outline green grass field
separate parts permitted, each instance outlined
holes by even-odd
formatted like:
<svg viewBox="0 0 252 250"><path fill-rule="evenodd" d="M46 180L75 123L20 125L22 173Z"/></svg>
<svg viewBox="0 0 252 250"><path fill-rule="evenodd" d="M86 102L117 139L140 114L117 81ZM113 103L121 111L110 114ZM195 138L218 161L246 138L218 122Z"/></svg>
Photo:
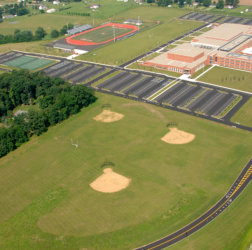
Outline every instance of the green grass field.
<svg viewBox="0 0 252 250"><path fill-rule="evenodd" d="M4 65L8 65L6 66L17 68L31 70L35 70L53 63L53 62L57 62L56 61L48 59L41 58L30 56L21 56L21 57L5 62Z"/></svg>
<svg viewBox="0 0 252 250"><path fill-rule="evenodd" d="M244 125L252 127L252 98L250 98L248 102L244 104L244 106L230 119L234 122L237 122Z"/></svg>
<svg viewBox="0 0 252 250"><path fill-rule="evenodd" d="M252 92L252 73L248 72L231 69L224 68L220 67L215 67L209 71L197 80L202 81L203 81L215 84L222 86L236 89L245 91Z"/></svg>
<svg viewBox="0 0 252 250"><path fill-rule="evenodd" d="M0 236L0 249L131 249L159 238L187 224L212 206L228 189L251 156L252 139L251 133L176 112L112 96L99 94L98 102L62 123L50 128L48 132L39 137L33 137L32 140L0 160ZM113 170L132 179L130 186L124 190L117 193L105 194L92 190L89 185L92 181L102 174L102 165L106 160L114 163ZM170 130L166 125L170 122L176 123L179 129L195 134L195 140L188 144L180 145L167 144L159 139ZM111 110L123 114L125 118L113 123L105 123L97 122L92 118L101 113L103 104L110 104ZM246 202L239 206L243 214L236 213L236 219L232 223L234 229L237 224L240 229L245 230L239 219L250 215ZM241 232L233 229L233 234L225 239L224 245L235 239ZM71 139L79 144L78 150L71 145ZM212 240L207 246L215 246ZM242 199L246 198L246 193L242 193ZM212 231L218 236L218 231Z"/></svg>
<svg viewBox="0 0 252 250"><path fill-rule="evenodd" d="M122 40L115 43L111 43L106 46L96 49L84 55L82 55L77 59L116 65L119 65L136 57L180 35L201 25L201 23L197 22L190 22L178 20L170 20L154 27L155 28L148 29L133 36Z"/></svg>
<svg viewBox="0 0 252 250"><path fill-rule="evenodd" d="M248 250L252 247L250 245L252 242L252 220L250 215L252 212L252 202L250 197L252 190L252 186L251 184L245 189L241 195L228 209L209 224L196 233L166 249L173 250L184 250L193 249L197 250L199 249L210 250L215 249L224 250Z"/></svg>
<svg viewBox="0 0 252 250"><path fill-rule="evenodd" d="M60 30L63 26L69 24L67 23L71 23L75 25L92 24L92 18L90 17L76 16L69 16L53 14L37 14L39 15L28 16L24 16L16 17L12 19L4 21L3 23L0 23L1 34L12 34L16 30L15 29L36 31L35 30L40 26L42 27L47 31L45 32L49 33L54 29ZM96 18L95 21L95 25L98 25L104 21L104 20Z"/></svg>
<svg viewBox="0 0 252 250"><path fill-rule="evenodd" d="M99 29L88 32L75 37L73 38L76 40L81 40L85 41L98 43L107 41L108 40L113 39L115 33L115 37L125 34L133 30L131 29L114 27L110 26L106 26Z"/></svg>

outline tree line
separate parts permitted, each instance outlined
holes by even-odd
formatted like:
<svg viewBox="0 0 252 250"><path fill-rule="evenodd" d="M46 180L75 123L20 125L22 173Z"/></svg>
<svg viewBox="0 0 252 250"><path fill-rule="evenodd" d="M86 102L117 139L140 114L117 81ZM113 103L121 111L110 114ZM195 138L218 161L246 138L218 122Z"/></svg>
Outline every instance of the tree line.
<svg viewBox="0 0 252 250"><path fill-rule="evenodd" d="M46 32L42 27L38 27L36 31L33 34L33 32L29 30L25 30L21 31L22 30L16 29L13 34L14 35L4 35L0 34L0 44L13 43L25 42L36 41L42 40L47 34ZM73 24L67 24L69 25L64 25L59 31L55 29L51 31L50 36L53 38L55 38L61 35L62 35L66 34L68 29L72 29L73 28Z"/></svg>
<svg viewBox="0 0 252 250"><path fill-rule="evenodd" d="M0 7L0 20L2 20L3 14L8 15L8 14L11 15L15 15L20 16L25 15L29 13L29 10L25 7L25 3L23 2L18 3L20 4L5 4L4 6Z"/></svg>
<svg viewBox="0 0 252 250"><path fill-rule="evenodd" d="M59 78L51 78L40 72L31 73L25 70L16 71L15 70L10 73L4 73L0 75L0 115L2 123L0 127L0 158L15 149L28 140L34 134L38 136L46 131L49 126L52 126L66 119L71 115L78 113L83 107L86 107L97 100L92 90L82 85L71 85ZM13 114L13 109L23 104L33 106L35 103L39 108L26 111L22 111L18 114Z"/></svg>

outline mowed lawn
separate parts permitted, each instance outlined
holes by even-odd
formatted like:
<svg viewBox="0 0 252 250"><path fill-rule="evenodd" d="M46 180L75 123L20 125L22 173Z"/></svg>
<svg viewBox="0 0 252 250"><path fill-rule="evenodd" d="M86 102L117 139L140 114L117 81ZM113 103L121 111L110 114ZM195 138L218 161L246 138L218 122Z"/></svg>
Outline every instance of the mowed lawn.
<svg viewBox="0 0 252 250"><path fill-rule="evenodd" d="M162 44L191 30L201 25L201 23L197 22L192 22L177 20L172 20L172 21L165 23L160 24L154 27L138 33L133 36L107 45L94 50L84 55L79 56L77 59L116 65L119 65L132 59L152 49L157 47Z"/></svg>
<svg viewBox="0 0 252 250"><path fill-rule="evenodd" d="M233 69L224 68L216 66L201 77L197 80L216 84L222 86L236 89L245 91L252 92L252 73Z"/></svg>
<svg viewBox="0 0 252 250"><path fill-rule="evenodd" d="M91 17L79 16L71 16L52 14L37 14L39 15L29 16L22 16L7 20L2 23L0 23L0 33L5 35L8 34L13 34L15 30L15 29L35 31L39 26L42 27L49 33L54 29L60 30L63 26L69 24L67 23L71 23L75 25L92 24L92 19ZM97 25L103 22L101 19L95 19L95 24Z"/></svg>
<svg viewBox="0 0 252 250"><path fill-rule="evenodd" d="M230 119L234 122L237 122L244 125L252 127L252 98L250 98L247 103L243 104L245 105L241 107L241 109Z"/></svg>
<svg viewBox="0 0 252 250"><path fill-rule="evenodd" d="M200 215L214 204L229 188L251 156L252 138L249 132L168 110L108 95L98 94L99 99L95 104L57 126L50 128L48 132L39 137L35 137L29 142L0 160L0 236L0 249L131 249L157 239L185 225ZM113 171L132 179L129 187L117 193L106 194L95 191L88 185L103 173L102 164L109 161L114 163ZM188 144L180 145L167 144L159 139L169 131L168 123L177 124L177 128L196 135L195 140ZM125 118L113 123L96 122L93 118L103 111L103 104L110 105L110 110L123 114ZM245 230L240 224L239 217L250 216L249 211L244 209L242 215L236 213L234 224ZM240 230L233 230L229 237L223 244L228 244L231 239L235 240L240 234ZM76 150L72 142L80 144ZM216 246L212 240L208 245ZM245 191L242 196L249 195ZM226 226L229 227L228 220Z"/></svg>
<svg viewBox="0 0 252 250"><path fill-rule="evenodd" d="M141 7L124 12L115 17L111 20L121 22L127 19L137 19L139 16L143 23L160 21L160 24L156 24L148 29L142 30L140 25L140 32L133 36L107 45L94 50L77 58L79 59L110 64L119 65L158 46L203 24L200 22L186 21L178 19L178 18L186 13L186 11L175 9L152 7L148 7Z"/></svg>
<svg viewBox="0 0 252 250"><path fill-rule="evenodd" d="M251 182L234 203L219 216L213 221L199 231L183 240L166 249L173 250L186 250L190 249L199 250L203 249L206 250L218 249L233 250L248 250L251 245L252 241L252 220L251 216L252 210L252 202L251 197L252 187Z"/></svg>

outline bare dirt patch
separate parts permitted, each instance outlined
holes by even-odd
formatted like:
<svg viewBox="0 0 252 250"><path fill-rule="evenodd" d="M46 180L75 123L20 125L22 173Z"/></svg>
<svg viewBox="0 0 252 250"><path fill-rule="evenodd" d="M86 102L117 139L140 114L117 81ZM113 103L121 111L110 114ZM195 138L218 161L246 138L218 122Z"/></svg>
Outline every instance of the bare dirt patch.
<svg viewBox="0 0 252 250"><path fill-rule="evenodd" d="M131 181L131 179L114 172L113 171L111 168L107 168L103 170L104 173L95 180L90 184L91 188L97 191L106 193L110 193L117 192L121 190L127 188Z"/></svg>
<svg viewBox="0 0 252 250"><path fill-rule="evenodd" d="M119 113L113 112L109 110L103 110L102 113L101 113L95 117L93 119L97 121L108 123L117 121L123 118L124 116L124 115Z"/></svg>
<svg viewBox="0 0 252 250"><path fill-rule="evenodd" d="M195 135L178 129L176 128L170 128L170 131L163 137L160 139L163 141L170 144L185 144L190 142L195 139Z"/></svg>

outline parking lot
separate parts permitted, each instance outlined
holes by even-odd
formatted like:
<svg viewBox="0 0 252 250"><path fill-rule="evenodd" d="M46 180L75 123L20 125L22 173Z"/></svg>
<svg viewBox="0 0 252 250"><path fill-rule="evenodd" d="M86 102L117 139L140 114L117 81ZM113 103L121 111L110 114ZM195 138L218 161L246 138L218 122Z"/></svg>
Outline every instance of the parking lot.
<svg viewBox="0 0 252 250"><path fill-rule="evenodd" d="M203 14L195 12L191 12L179 18L186 20L190 20L207 22L211 22L215 19L219 17L220 18L222 18L222 16L211 14ZM227 17L221 22L224 23L232 23L239 24L252 25L252 19L247 19L239 17Z"/></svg>
<svg viewBox="0 0 252 250"><path fill-rule="evenodd" d="M89 63L85 63L73 61L62 58L50 56L43 55L37 55L33 53L26 53L11 51L0 56L0 64L4 64L6 65L13 60L29 57L33 57L34 59L41 60L47 60L55 63L43 68L39 68L38 70L43 72L52 77L59 77L68 81L71 83L76 84L82 83L88 80L105 71L105 70L110 67L106 67ZM20 66L15 66L18 68L23 68ZM24 59L24 63L26 63L25 61Z"/></svg>
<svg viewBox="0 0 252 250"><path fill-rule="evenodd" d="M134 96L140 98L146 99L159 90L171 82L174 79L165 77L154 76L150 74L143 74L139 72L137 73L135 72L121 71L117 73L117 74L101 83L96 88L104 89L113 92L120 92L121 94Z"/></svg>
<svg viewBox="0 0 252 250"><path fill-rule="evenodd" d="M190 20L201 21L205 22L209 22L213 20L213 19L217 17L216 15L207 14L203 14L194 12L190 12L192 13L189 13L181 17L181 19Z"/></svg>
<svg viewBox="0 0 252 250"><path fill-rule="evenodd" d="M224 19L223 23L228 23L241 24L248 25L252 25L252 19L248 19L237 17L226 17L228 18Z"/></svg>
<svg viewBox="0 0 252 250"><path fill-rule="evenodd" d="M220 119L224 119L231 111L243 98L242 94L238 94L230 90L224 90L220 88L207 86L207 87L200 83L196 83L182 80L174 80L173 78L158 76L159 75L122 70L117 72L111 77L99 83L95 88L109 92L125 96L131 96L143 101L146 101L158 104L168 108L174 108L182 110L186 110L191 113L203 115L207 117L214 117Z"/></svg>
<svg viewBox="0 0 252 250"><path fill-rule="evenodd" d="M212 88L203 86L198 83L193 83L184 81L180 81L168 89L163 93L155 98L154 101L164 105L185 109L191 112L197 113L208 116L213 116L222 118L222 113L225 117L228 113L223 112L236 100L237 102L242 99L242 96L227 90L224 91L213 87Z"/></svg>
<svg viewBox="0 0 252 250"><path fill-rule="evenodd" d="M26 56L35 57L42 60L50 59L53 63L38 70L43 72L51 77L59 77L73 84L77 84L84 83L91 87L101 91L123 97L132 98L135 100L146 102L190 114L203 116L208 119L217 119L220 121L228 121L250 97L250 96L239 91L225 89L221 87L213 86L199 82L192 82L181 80L155 73L111 67L92 63L65 59L65 58L12 51L7 53L0 55L0 64L4 64L9 61L16 59L20 61L22 57Z"/></svg>

